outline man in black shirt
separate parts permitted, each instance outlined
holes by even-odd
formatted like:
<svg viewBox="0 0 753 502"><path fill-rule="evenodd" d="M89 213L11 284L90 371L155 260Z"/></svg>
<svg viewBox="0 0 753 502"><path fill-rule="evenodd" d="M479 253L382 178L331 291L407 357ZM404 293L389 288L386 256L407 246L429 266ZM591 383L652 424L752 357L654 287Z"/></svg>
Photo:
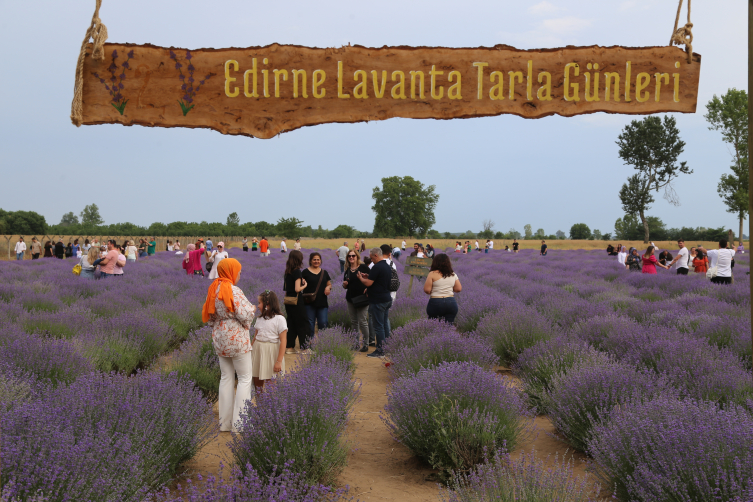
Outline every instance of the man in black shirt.
<svg viewBox="0 0 753 502"><path fill-rule="evenodd" d="M548 247L545 242L545 240L542 240L541 243L541 248L540 255L542 256L546 256Z"/></svg>
<svg viewBox="0 0 753 502"><path fill-rule="evenodd" d="M64 257L65 251L65 247L62 242L62 237L55 246L55 257L59 259L63 259Z"/></svg>
<svg viewBox="0 0 753 502"><path fill-rule="evenodd" d="M512 245L513 247L513 251L514 253L518 253L519 249L519 244L515 238Z"/></svg>
<svg viewBox="0 0 753 502"><path fill-rule="evenodd" d="M369 255L373 265L368 275L360 271L358 277L367 288L367 292L369 304L369 313L376 336L376 350L366 357L384 357L383 347L385 339L389 337L389 310L392 305L392 298L390 292L390 286L392 275L392 269L386 261L380 248L372 248Z"/></svg>

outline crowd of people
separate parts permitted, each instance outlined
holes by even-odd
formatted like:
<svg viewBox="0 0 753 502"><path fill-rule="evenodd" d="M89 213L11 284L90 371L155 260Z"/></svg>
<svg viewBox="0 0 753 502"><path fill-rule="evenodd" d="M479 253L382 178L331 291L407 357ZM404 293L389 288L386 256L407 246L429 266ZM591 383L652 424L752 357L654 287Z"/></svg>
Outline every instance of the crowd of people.
<svg viewBox="0 0 753 502"><path fill-rule="evenodd" d="M718 249L707 250L700 245L688 249L685 245L684 240L680 239L677 243L678 249L674 256L669 250L663 250L656 256L659 249L652 241L642 256L634 246L629 249L621 244L616 246L608 245L606 251L609 256L616 256L618 263L630 271L640 272L647 274L657 274L657 267L669 270L673 267L677 275L687 275L691 273L705 274L714 284L731 284L733 280L734 257L736 253L744 253L744 247L741 242L736 250L729 248L727 240L723 239L718 242Z"/></svg>

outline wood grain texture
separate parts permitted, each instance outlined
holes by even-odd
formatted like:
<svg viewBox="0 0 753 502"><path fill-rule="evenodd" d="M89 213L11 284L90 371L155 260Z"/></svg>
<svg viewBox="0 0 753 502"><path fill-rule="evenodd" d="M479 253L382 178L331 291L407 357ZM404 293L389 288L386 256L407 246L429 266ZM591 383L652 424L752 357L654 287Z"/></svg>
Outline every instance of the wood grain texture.
<svg viewBox="0 0 753 502"><path fill-rule="evenodd" d="M393 47L369 48L358 46L322 49L276 44L264 47L188 50L147 45L105 44L105 61L86 58L84 73L84 124L116 123L157 127L209 128L227 134L267 138L305 126L336 122L345 123L388 119L393 117L448 119L514 114L528 119L554 115L570 116L598 112L642 115L663 112L696 112L701 55L693 54L693 63L688 65L686 54L677 47L574 47L522 51L504 45L489 48ZM244 87L244 74L253 68L254 57L257 65L257 97L246 96L253 93L253 74L248 72L248 85ZM608 101L606 71L620 76L616 102L614 98L615 79L612 75ZM414 73L415 97L411 96L411 72L424 72L423 97L419 93L420 74ZM181 88L190 77L189 64L193 65L193 94ZM314 70L324 71L324 83L313 89ZM237 80L227 83L231 98L226 91L226 62L237 61L238 67L229 62L229 76ZM294 75L292 70L306 70L306 85ZM268 70L268 97L264 97L263 69ZM483 63L482 88L479 92L479 67L473 63ZM642 102L638 100L636 84L646 84L641 96ZM630 89L626 89L628 61L630 65ZM550 93L546 88L546 71L551 77ZM298 79L298 97L294 97L294 78ZM434 95L431 91L432 68L435 72ZM287 70L287 81L280 72L274 74L273 70ZM571 78L565 87L566 67ZM342 66L342 79L338 78L338 65ZM400 88L401 71L406 78ZM590 92L586 96L586 73ZM275 75L279 89L275 97ZM594 62L599 69L587 69ZM111 92L114 77L117 90ZM316 99L315 91L324 96ZM460 80L461 86L452 88Z"/></svg>

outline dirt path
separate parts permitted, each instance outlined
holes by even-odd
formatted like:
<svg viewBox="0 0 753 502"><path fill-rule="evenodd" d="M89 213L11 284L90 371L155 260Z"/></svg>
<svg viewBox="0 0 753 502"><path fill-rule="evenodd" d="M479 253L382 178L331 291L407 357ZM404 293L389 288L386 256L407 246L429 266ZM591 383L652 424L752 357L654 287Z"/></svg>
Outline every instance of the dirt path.
<svg viewBox="0 0 753 502"><path fill-rule="evenodd" d="M418 459L404 446L394 440L379 416L387 402L386 390L390 380L388 371L381 360L367 357L360 352L355 355L357 364L355 376L362 384L360 401L354 406L345 437L350 444L348 463L339 478L339 486L350 485L352 495L362 501L399 500L403 502L438 501L438 484L431 477L434 472L427 464ZM552 465L555 461L555 454L560 459L565 455L574 457L574 470L576 475L584 475L586 456L568 450L568 445L553 437L554 428L546 416L540 416L535 419L536 432L513 453L513 458L535 449L537 457ZM230 433L224 432L208 444L190 461L185 464L186 470L184 477L193 477L199 472L202 476L217 474L220 463L230 467L233 458L226 443L230 440ZM286 355L286 367L293 368L297 355Z"/></svg>

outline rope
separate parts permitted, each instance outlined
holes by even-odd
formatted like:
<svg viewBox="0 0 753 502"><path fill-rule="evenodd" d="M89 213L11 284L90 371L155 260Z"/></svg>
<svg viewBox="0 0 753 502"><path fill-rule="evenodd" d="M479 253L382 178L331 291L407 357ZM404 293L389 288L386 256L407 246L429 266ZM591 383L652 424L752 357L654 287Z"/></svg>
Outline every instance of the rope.
<svg viewBox="0 0 753 502"><path fill-rule="evenodd" d="M86 55L86 49L90 39L93 39L93 45L92 58L100 60L104 60L104 44L108 37L107 29L99 17L99 11L101 6L102 0L96 0L96 6L90 26L87 30L86 34L81 46L77 64L74 88L74 95L71 108L71 122L79 128L83 121L83 72L84 62Z"/></svg>
<svg viewBox="0 0 753 502"><path fill-rule="evenodd" d="M688 0L687 23L682 27L678 28L679 19L683 0L679 0L678 8L672 36L671 37L669 45L685 45L686 50L688 57L688 63L692 63L692 55L693 51L692 47L693 37L692 30L693 24L691 21L691 0Z"/></svg>

